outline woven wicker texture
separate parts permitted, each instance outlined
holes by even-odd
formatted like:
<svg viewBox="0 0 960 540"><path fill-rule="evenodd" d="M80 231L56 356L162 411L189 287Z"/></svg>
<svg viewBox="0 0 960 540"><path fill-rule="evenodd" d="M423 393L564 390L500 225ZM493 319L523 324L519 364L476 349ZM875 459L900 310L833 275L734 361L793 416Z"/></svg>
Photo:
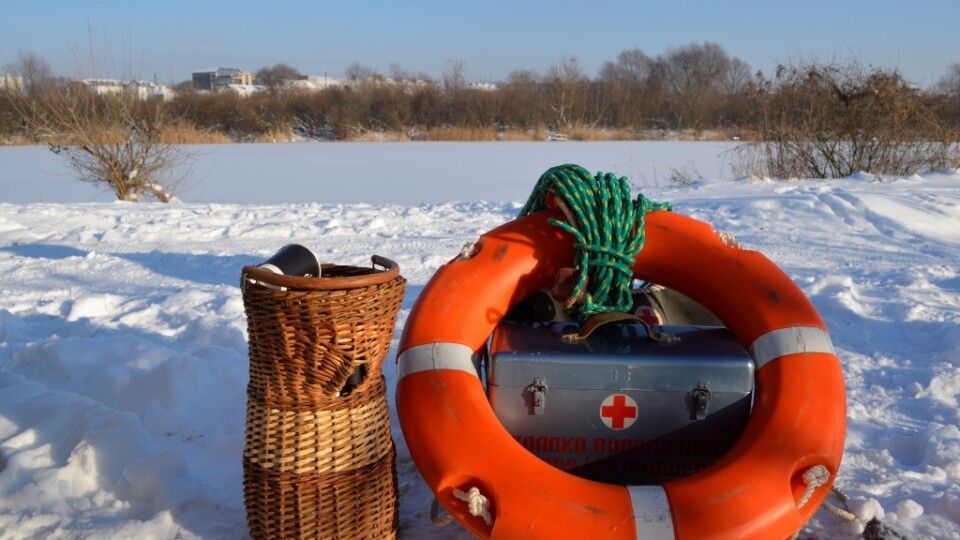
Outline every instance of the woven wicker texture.
<svg viewBox="0 0 960 540"><path fill-rule="evenodd" d="M240 280L248 325L250 370L244 456L244 496L251 539L302 538L359 539L395 538L399 522L395 457L382 366L389 349L406 284L394 262L374 256L373 262L385 270L323 264L321 279L277 275L256 267L245 267ZM361 367L362 378L347 381Z"/></svg>
<svg viewBox="0 0 960 540"><path fill-rule="evenodd" d="M249 398L247 403L245 461L278 473L319 474L357 469L379 461L392 447L385 383L380 375L367 392L356 392L340 398L328 398L327 406L314 410L296 411L271 408L254 398Z"/></svg>
<svg viewBox="0 0 960 540"><path fill-rule="evenodd" d="M244 461L244 496L251 539L308 538L341 539L395 539L399 523L395 454L392 450L380 461L356 470L314 475L298 475L274 472Z"/></svg>
<svg viewBox="0 0 960 540"><path fill-rule="evenodd" d="M250 369L249 393L270 405L285 406L309 405L319 398L338 395L357 366L364 366L367 374L380 373L392 339L396 316L402 302L406 280L398 274L384 282L389 273L349 266L323 265L323 278L292 278L270 274L252 267L245 267L241 283L248 326ZM342 278L351 278L351 288L336 289L324 288ZM317 290L294 289L287 286L290 282L300 285L315 283ZM363 392L375 377L365 377L353 391Z"/></svg>

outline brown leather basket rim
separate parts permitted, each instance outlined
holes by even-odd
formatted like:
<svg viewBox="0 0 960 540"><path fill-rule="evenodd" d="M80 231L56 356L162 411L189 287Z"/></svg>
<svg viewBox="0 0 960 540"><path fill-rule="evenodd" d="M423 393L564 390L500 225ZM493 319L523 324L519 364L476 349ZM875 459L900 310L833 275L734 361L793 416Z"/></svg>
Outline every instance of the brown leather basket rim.
<svg viewBox="0 0 960 540"><path fill-rule="evenodd" d="M380 266L384 270L374 270L368 274L352 276L318 277L320 278L281 275L255 266L244 266L242 270L245 283L247 278L266 284L293 290L337 290L357 288L383 284L395 279L399 274L399 266L394 261L378 255L372 255L371 260L374 267ZM323 265L324 269L334 265Z"/></svg>

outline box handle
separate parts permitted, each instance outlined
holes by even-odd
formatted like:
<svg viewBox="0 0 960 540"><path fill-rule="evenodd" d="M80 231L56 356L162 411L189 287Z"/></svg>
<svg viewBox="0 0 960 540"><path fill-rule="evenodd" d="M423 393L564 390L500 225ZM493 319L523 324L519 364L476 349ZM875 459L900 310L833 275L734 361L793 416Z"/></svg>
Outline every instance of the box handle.
<svg viewBox="0 0 960 540"><path fill-rule="evenodd" d="M618 322L632 322L642 324L645 328L650 339L660 343L672 344L680 341L679 336L663 331L659 325L652 325L643 319L634 315L623 312L607 312L597 314L589 318L580 328L578 332L562 335L562 341L566 343L574 343L585 340L599 327L608 324Z"/></svg>

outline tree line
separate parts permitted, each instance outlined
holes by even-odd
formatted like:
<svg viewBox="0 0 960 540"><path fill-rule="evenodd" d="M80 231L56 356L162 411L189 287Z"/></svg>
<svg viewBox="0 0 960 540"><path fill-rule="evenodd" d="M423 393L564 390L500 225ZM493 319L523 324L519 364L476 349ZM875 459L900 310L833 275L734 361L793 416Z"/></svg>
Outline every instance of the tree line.
<svg viewBox="0 0 960 540"><path fill-rule="evenodd" d="M691 44L671 49L653 58L639 49L626 50L603 65L595 77L588 76L575 57L566 57L542 73L525 69L514 70L491 91L468 86L464 63L450 60L439 81L422 74L412 75L394 63L388 76L356 64L346 70L351 85L308 92L292 90L281 83L299 76L297 70L282 63L259 69L256 76L268 90L245 98L231 92L207 93L194 91L189 83L178 85L176 98L162 105L169 109L169 117L204 132L219 132L236 141L257 140L264 135L288 133L315 139L348 140L369 132L393 132L426 139L432 130L445 127L482 128L491 133L544 129L556 132L606 130L621 138L650 138L661 132L712 130L730 136L750 138L761 132L765 118L757 106L758 88L768 95L779 90L780 76L752 72L750 66L715 43ZM924 91L911 86L894 71L858 68L899 79L905 91L913 92L945 126L960 129L960 64L954 64L934 89ZM51 75L43 59L24 54L6 71L22 74L27 98L53 91L68 91L70 84ZM10 103L9 91L0 115L0 136L24 135L25 122ZM837 66L813 66L821 70L836 70ZM850 72L850 65L841 65L842 71Z"/></svg>
<svg viewBox="0 0 960 540"><path fill-rule="evenodd" d="M239 139L289 131L311 138L344 140L370 132L391 132L407 134L412 138L430 138L438 128L462 128L483 129L493 137L505 132L613 131L621 138L647 138L656 130L722 130L734 133L748 126L750 112L745 93L752 79L748 64L727 54L718 44L706 43L679 47L653 59L639 49L624 51L614 61L606 62L596 77L589 77L574 56L565 58L542 73L527 69L514 70L492 90L467 84L466 67L460 61L450 61L438 81L420 74L415 76L393 65L389 77L354 63L346 72L351 85L314 92L271 91L245 97L184 92L171 104L177 115L204 129L216 129Z"/></svg>
<svg viewBox="0 0 960 540"><path fill-rule="evenodd" d="M25 52L6 70L22 76L23 88L0 92L0 139L42 143L64 156L90 181L101 182L106 177L119 198L138 199L142 193L163 200L170 196L159 176L178 162L177 143L202 142L217 134L221 140L244 141L297 137L321 140L357 140L371 133L389 133L403 140L450 140L543 139L549 132L569 134L571 139L647 139L682 133L702 134L707 131L744 141L739 150L742 172L779 178L844 176L860 170L904 174L957 165L957 144L960 127L960 63L954 64L935 86L924 90L908 83L896 70L868 67L854 61L824 63L801 61L779 66L774 74L753 73L748 65L712 42L678 47L652 58L639 49L625 50L589 78L575 57L566 57L542 73L517 69L493 89L468 84L465 64L451 60L436 81L421 74L411 75L395 64L387 76L354 63L346 72L350 84L303 92L290 82L300 74L285 63L264 67L256 73L266 90L246 97L230 92L199 92L185 82L171 101L145 101L122 95L94 95L79 83L53 76L44 60Z"/></svg>

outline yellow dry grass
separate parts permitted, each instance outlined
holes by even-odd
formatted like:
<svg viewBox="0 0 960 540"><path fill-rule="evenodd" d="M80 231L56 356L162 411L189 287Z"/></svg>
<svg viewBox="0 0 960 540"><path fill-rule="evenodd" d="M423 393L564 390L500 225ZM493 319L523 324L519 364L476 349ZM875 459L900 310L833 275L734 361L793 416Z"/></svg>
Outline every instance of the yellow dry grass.
<svg viewBox="0 0 960 540"><path fill-rule="evenodd" d="M164 128L160 138L161 144L222 144L232 142L230 138L225 134L219 131L199 129L192 122L186 121L179 121Z"/></svg>
<svg viewBox="0 0 960 540"><path fill-rule="evenodd" d="M431 141L457 141L466 142L493 141L497 140L497 130L492 126L444 126L430 129L428 139Z"/></svg>

